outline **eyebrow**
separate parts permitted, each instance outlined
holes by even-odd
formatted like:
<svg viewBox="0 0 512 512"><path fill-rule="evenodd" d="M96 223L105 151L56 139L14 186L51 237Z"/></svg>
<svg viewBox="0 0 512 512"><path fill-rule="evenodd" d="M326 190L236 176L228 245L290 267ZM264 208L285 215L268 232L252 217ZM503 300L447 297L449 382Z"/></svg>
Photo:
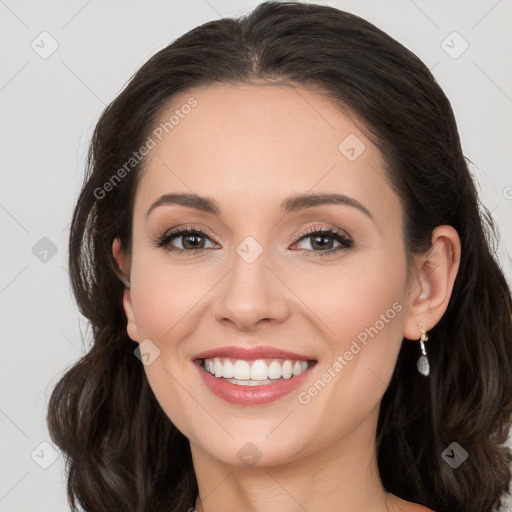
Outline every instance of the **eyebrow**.
<svg viewBox="0 0 512 512"><path fill-rule="evenodd" d="M348 196L334 193L310 193L308 194L298 194L285 199L280 206L280 211L284 214L292 213L297 211L322 205L328 205L339 204L353 207L361 211L373 221L374 219L370 211L358 201ZM192 194L181 193L177 194L165 194L161 196L151 205L146 214L146 218L158 207L165 205L179 205L191 208L218 216L221 214L221 210L217 202L213 199Z"/></svg>

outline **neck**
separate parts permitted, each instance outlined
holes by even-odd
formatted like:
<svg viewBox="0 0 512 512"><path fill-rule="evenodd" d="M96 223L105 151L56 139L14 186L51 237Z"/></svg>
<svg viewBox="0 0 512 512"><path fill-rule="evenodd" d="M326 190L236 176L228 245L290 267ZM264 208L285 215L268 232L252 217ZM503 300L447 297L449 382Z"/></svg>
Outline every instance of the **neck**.
<svg viewBox="0 0 512 512"><path fill-rule="evenodd" d="M360 510L371 512L384 512L399 511L402 500L384 490L378 471L374 438L374 431L369 430L376 425L375 421L360 424L348 435L314 453L295 458L279 465L246 467L228 465L210 456L197 445L190 443L199 491L196 507L197 512L238 512L242 510L250 512L260 512L276 509L282 512L295 512L299 510L334 510L341 512Z"/></svg>

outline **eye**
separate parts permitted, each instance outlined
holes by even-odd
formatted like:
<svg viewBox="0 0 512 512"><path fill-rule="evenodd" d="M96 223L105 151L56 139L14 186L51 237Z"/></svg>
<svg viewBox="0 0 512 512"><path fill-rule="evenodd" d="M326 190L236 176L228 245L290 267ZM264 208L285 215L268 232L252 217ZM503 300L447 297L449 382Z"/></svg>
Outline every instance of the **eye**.
<svg viewBox="0 0 512 512"><path fill-rule="evenodd" d="M157 247L162 247L170 252L174 252L178 254L185 254L183 253L193 254L207 249L206 244L210 239L207 233L199 229L190 227L184 227L165 234L159 238L156 244ZM181 247L174 247L171 243L173 240L182 238Z"/></svg>
<svg viewBox="0 0 512 512"><path fill-rule="evenodd" d="M353 245L353 240L343 232L330 228L318 228L314 227L307 230L306 232L299 235L298 242L305 240L310 239L309 246L310 244L311 249L304 249L300 251L303 254L309 254L315 257L321 256L330 255L341 250L345 250L350 249ZM338 247L333 248L334 241L338 242Z"/></svg>

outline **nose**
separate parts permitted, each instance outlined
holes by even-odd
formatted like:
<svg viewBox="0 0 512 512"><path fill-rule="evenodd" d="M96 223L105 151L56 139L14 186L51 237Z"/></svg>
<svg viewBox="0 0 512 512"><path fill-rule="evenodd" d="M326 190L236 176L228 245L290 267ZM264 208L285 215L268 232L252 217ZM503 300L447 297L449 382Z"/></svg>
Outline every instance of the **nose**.
<svg viewBox="0 0 512 512"><path fill-rule="evenodd" d="M289 305L286 298L289 290L279 277L278 273L269 267L269 260L266 256L266 251L263 251L255 261L249 262L235 252L233 259L233 266L225 277L221 286L217 287L218 296L215 302L214 309L215 318L220 322L235 327L241 331L248 331L260 329L274 323L278 324L284 322L290 313Z"/></svg>

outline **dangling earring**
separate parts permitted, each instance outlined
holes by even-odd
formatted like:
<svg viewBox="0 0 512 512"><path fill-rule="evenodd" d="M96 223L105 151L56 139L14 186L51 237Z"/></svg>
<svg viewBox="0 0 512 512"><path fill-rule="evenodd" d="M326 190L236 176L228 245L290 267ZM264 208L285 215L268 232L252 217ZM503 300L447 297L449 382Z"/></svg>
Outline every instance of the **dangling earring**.
<svg viewBox="0 0 512 512"><path fill-rule="evenodd" d="M421 333L420 342L422 355L419 358L417 362L417 368L420 374L427 376L429 375L429 362L427 356L426 350L425 349L424 342L428 340L428 336L420 324L419 327Z"/></svg>

